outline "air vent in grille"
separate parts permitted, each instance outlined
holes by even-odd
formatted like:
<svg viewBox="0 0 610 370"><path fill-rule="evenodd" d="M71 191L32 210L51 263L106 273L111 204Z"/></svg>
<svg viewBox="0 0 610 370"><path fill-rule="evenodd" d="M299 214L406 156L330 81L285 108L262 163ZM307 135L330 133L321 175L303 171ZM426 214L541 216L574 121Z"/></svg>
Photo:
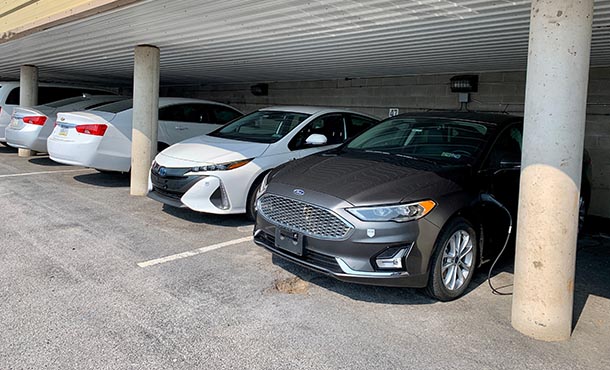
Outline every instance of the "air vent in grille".
<svg viewBox="0 0 610 370"><path fill-rule="evenodd" d="M347 238L353 226L348 223L331 211L311 204L270 194L265 194L259 200L258 212L268 221L286 228L293 231L299 232L305 235L321 239L343 239Z"/></svg>

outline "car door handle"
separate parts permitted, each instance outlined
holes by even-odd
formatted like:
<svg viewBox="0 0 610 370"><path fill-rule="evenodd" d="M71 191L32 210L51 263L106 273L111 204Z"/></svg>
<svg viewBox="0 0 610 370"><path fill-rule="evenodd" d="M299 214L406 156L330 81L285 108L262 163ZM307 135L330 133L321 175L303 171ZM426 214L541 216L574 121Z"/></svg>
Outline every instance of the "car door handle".
<svg viewBox="0 0 610 370"><path fill-rule="evenodd" d="M175 126L175 129L180 131L187 130L188 130L188 127L182 126Z"/></svg>

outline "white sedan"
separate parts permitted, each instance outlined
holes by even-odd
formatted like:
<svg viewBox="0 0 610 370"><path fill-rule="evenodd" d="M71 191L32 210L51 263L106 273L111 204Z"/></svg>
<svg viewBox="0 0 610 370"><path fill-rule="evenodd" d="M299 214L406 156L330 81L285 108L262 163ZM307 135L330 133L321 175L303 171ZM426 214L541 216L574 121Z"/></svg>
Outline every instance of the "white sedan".
<svg viewBox="0 0 610 370"><path fill-rule="evenodd" d="M169 147L157 155L151 169L148 197L175 207L186 207L199 212L222 214L246 213L249 218L254 218L256 195L264 177L270 170L286 162L337 146L378 122L375 118L353 112L331 108L309 107L270 107L253 112L207 135L198 136Z"/></svg>
<svg viewBox="0 0 610 370"><path fill-rule="evenodd" d="M106 171L129 172L131 165L131 151L133 100L130 99L102 106L93 111L81 112L59 113L56 127L47 140L48 153L51 159L60 163L94 168ZM227 105L215 102L195 99L177 98L159 98L159 116L158 149L160 150L182 140L207 133L242 115L239 111Z"/></svg>
<svg viewBox="0 0 610 370"><path fill-rule="evenodd" d="M61 112L76 111L92 109L99 106L126 99L128 98L117 95L92 95L84 94L83 96L65 99L32 108L24 108L18 107L14 108L10 123L6 129L6 140L9 145L18 148L30 149L40 152L47 152L47 139L53 130L57 117L57 113Z"/></svg>

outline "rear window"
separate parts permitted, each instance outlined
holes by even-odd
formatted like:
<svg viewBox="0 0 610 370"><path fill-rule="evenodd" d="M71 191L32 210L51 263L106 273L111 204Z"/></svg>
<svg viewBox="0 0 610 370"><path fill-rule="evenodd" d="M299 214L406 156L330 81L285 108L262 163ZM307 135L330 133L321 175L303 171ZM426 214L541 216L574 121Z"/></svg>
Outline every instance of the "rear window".
<svg viewBox="0 0 610 370"><path fill-rule="evenodd" d="M129 99L127 100L120 101L113 103L107 104L97 107L96 110L106 112L113 113L117 113L133 108L133 99Z"/></svg>
<svg viewBox="0 0 610 370"><path fill-rule="evenodd" d="M71 104L79 102L86 99L87 98L82 96L80 97L76 97L64 99L53 102L46 104L46 106L54 108L57 108L62 106Z"/></svg>
<svg viewBox="0 0 610 370"><path fill-rule="evenodd" d="M88 88L68 87L42 86L38 90L38 105L49 105L49 103L75 97L79 97L84 94L95 95L113 95L114 93L106 91ZM7 95L6 104L19 105L20 93L20 88L16 87Z"/></svg>

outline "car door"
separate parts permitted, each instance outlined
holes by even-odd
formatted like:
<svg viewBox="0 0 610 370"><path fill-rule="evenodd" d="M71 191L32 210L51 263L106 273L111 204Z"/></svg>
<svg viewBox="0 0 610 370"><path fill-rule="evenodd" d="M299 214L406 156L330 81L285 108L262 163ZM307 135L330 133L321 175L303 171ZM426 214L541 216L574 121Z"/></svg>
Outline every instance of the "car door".
<svg viewBox="0 0 610 370"><path fill-rule="evenodd" d="M487 190L491 195L508 209L516 220L518 204L519 187L521 164L522 136L522 126L519 124L513 124L503 129L490 149L482 172L487 179Z"/></svg>
<svg viewBox="0 0 610 370"><path fill-rule="evenodd" d="M346 116L341 113L332 113L318 117L301 129L290 141L288 145L294 159L301 158L315 153L324 150L330 149L343 143L346 139L346 129L347 123ZM322 145L312 145L306 143L307 138L313 134L320 134L325 136L327 140L326 144Z"/></svg>
<svg viewBox="0 0 610 370"><path fill-rule="evenodd" d="M238 111L231 112L228 108L223 110L219 109L224 107L210 104L190 103L184 104L176 104L159 109L159 122L162 127L162 131L166 133L168 137L167 143L171 144L197 136L209 133L235 117L241 115Z"/></svg>

